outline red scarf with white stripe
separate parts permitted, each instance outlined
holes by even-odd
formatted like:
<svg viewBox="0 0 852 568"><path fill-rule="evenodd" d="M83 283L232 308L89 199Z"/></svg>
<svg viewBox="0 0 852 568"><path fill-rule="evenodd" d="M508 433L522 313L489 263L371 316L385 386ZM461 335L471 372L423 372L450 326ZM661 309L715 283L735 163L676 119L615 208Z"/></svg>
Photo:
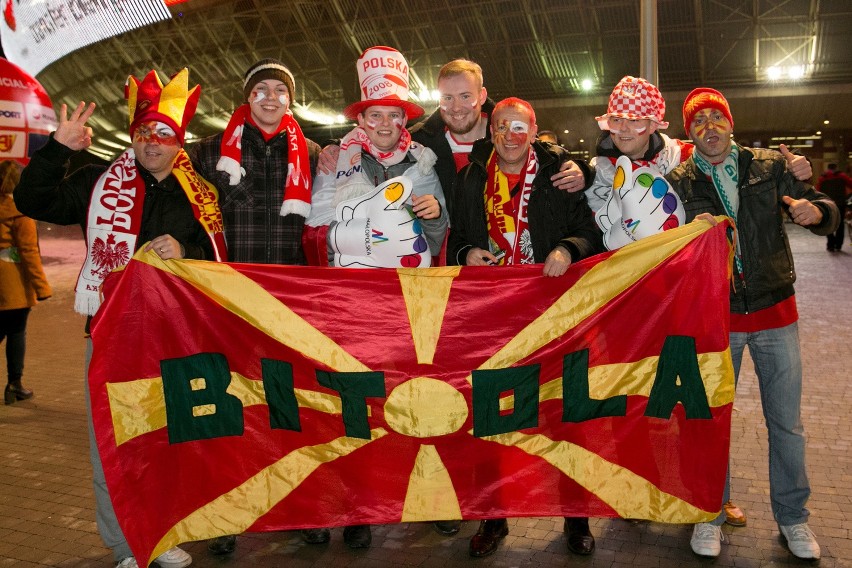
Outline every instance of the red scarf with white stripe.
<svg viewBox="0 0 852 568"><path fill-rule="evenodd" d="M98 179L92 191L87 217L87 256L79 275L75 291L75 310L85 315L95 315L100 305L100 286L108 273L127 264L134 253L141 225L145 191L145 183L137 168L134 151L130 148L118 157ZM195 217L204 228L211 241L217 261L227 261L221 213L218 204L218 195L215 188L195 172L185 151L181 149L174 162L172 172L187 196Z"/></svg>
<svg viewBox="0 0 852 568"><path fill-rule="evenodd" d="M288 139L287 150L288 169L283 194L283 202L279 214L285 216L292 213L306 217L310 214L312 177L310 170L310 159L306 140L298 123L288 108L275 134L285 131ZM242 157L241 143L244 126L251 114L250 104L242 104L233 114L224 132L221 145L221 156L216 166L216 170L225 172L230 175L229 185L236 186L246 174L241 165Z"/></svg>

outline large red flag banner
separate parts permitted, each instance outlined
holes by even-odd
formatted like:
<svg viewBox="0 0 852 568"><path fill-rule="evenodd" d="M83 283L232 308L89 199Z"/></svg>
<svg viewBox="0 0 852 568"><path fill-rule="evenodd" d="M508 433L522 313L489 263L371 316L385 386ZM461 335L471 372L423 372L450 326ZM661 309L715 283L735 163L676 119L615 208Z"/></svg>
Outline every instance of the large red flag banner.
<svg viewBox="0 0 852 568"><path fill-rule="evenodd" d="M243 532L359 524L523 516L614 516L680 523L707 521L719 511L727 463L734 384L728 341L728 281L731 253L730 224L722 218L718 226L699 221L573 265L563 278L544 278L541 266L361 270L159 260L155 254L141 254L107 281L104 302L94 323L90 385L96 435L116 513L136 557L149 560L178 543Z"/></svg>

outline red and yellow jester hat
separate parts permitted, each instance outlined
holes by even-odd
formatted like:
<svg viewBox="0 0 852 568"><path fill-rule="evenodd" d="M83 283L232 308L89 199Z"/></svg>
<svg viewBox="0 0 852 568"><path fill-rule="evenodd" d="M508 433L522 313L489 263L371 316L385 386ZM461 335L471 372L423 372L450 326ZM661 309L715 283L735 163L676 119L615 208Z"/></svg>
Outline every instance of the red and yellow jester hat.
<svg viewBox="0 0 852 568"><path fill-rule="evenodd" d="M141 122L158 121L170 126L176 133L183 146L187 125L195 113L200 95L200 84L188 90L188 69L184 68L172 77L168 83L164 86L155 70L151 70L141 82L132 75L128 77L125 87L125 97L128 102L130 128L129 133L132 139L134 131Z"/></svg>

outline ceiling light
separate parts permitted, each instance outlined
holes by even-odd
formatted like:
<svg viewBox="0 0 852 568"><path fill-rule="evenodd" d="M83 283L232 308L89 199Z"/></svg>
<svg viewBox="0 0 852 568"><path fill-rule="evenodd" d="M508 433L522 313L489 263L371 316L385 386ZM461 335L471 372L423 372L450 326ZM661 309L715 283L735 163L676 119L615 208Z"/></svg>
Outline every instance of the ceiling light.
<svg viewBox="0 0 852 568"><path fill-rule="evenodd" d="M582 90L587 91L591 90L593 86L593 83L591 79L583 79L581 83L581 86Z"/></svg>
<svg viewBox="0 0 852 568"><path fill-rule="evenodd" d="M788 73L789 77L794 80L803 78L805 74L805 70L804 66L793 66L789 68Z"/></svg>
<svg viewBox="0 0 852 568"><path fill-rule="evenodd" d="M827 118L823 120L823 124L825 125L829 125L830 124L830 120Z"/></svg>
<svg viewBox="0 0 852 568"><path fill-rule="evenodd" d="M772 66L767 69L767 75L770 80L776 80L782 77L783 73L782 69L776 66Z"/></svg>

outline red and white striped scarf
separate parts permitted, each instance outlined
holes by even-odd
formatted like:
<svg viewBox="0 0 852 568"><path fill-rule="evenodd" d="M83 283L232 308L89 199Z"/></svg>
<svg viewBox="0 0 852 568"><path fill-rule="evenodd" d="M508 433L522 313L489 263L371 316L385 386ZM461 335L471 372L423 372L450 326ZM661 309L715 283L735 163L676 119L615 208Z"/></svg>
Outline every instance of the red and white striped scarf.
<svg viewBox="0 0 852 568"><path fill-rule="evenodd" d="M91 194L87 217L87 256L79 275L75 291L75 310L85 315L94 315L100 306L100 286L109 272L127 264L134 253L141 225L145 191L145 183L136 166L135 155L132 147L118 157L97 180ZM218 195L215 188L195 172L185 151L181 149L175 160L172 171L188 198L196 218L202 225L210 238L217 261L227 261L221 213L218 204Z"/></svg>
<svg viewBox="0 0 852 568"><path fill-rule="evenodd" d="M307 218L310 212L311 202L311 188L312 178L310 168L310 159L306 140L298 123L293 116L288 109L275 133L286 132L288 140L287 150L288 170L285 185L282 189L283 201L279 214L283 216L290 214L296 214ZM242 156L241 141L245 123L251 115L250 105L242 104L233 114L223 134L221 146L221 156L216 166L216 170L226 172L230 176L229 185L236 186L246 174L241 165Z"/></svg>
<svg viewBox="0 0 852 568"><path fill-rule="evenodd" d="M497 264L531 264L535 262L529 231L528 214L529 199L538 169L538 159L531 146L521 182L522 184L518 193L512 198L507 176L499 169L497 153L493 151L487 163L487 178L485 190L485 205L490 251L494 255L502 251L506 254Z"/></svg>

